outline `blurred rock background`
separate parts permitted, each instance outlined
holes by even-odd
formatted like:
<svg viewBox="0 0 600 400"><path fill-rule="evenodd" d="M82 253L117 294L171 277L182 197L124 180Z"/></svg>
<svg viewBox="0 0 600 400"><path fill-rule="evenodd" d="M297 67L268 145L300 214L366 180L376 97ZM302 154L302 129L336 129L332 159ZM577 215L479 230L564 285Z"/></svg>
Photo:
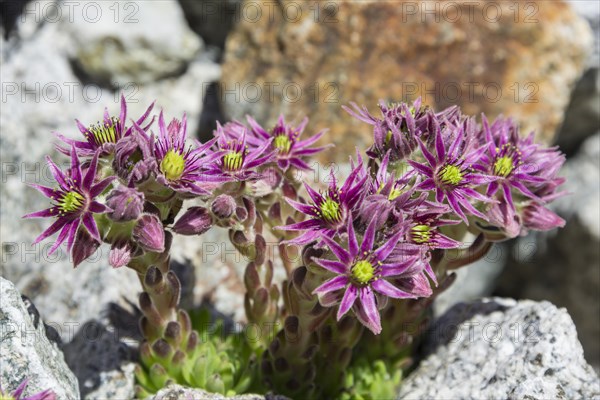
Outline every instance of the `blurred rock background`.
<svg viewBox="0 0 600 400"><path fill-rule="evenodd" d="M565 229L545 235L534 235L498 246L484 261L460 271L453 293L442 297L436 306L438 315L458 301L490 294L521 299L547 300L568 310L575 323L588 362L600 366L600 171L599 5L593 1L495 1L491 2L329 1L174 0L102 2L24 1L2 0L0 68L1 73L0 154L2 170L0 193L1 274L34 302L46 322L52 323L67 344L86 323L95 319L108 326L106 310L111 301L128 308L127 300L135 301L139 290L136 274L111 269L106 262L107 248L73 272L68 254L46 255L52 243L29 245L48 221L22 221L21 215L45 207L45 199L24 182L49 183L50 175L42 162L44 154L65 162L53 148L54 130L73 138L79 136L73 118L88 124L101 119L104 106L116 113L120 92L129 100L129 117L136 117L154 100L173 117L187 112L190 130L202 139L208 138L216 122L250 114L268 126L282 112L295 121L308 114L310 132L326 127L332 129L326 139L338 145L320 161L343 163L356 146L368 146L370 130L344 113L340 106L354 100L375 111L378 99L410 101L419 95L436 109L459 103L467 113L506 114L519 119L526 132L535 128L541 141L560 144L569 157L564 173L570 180L566 188L574 194L556 203L556 210L568 221ZM231 293L242 289L240 274L244 261L218 232L199 239L179 238L174 249L175 260L186 266L190 303L198 304L203 297L211 300L219 310L243 321L242 298ZM80 381L80 390L94 399L108 396L97 389L108 377ZM69 347L83 353L79 343Z"/></svg>

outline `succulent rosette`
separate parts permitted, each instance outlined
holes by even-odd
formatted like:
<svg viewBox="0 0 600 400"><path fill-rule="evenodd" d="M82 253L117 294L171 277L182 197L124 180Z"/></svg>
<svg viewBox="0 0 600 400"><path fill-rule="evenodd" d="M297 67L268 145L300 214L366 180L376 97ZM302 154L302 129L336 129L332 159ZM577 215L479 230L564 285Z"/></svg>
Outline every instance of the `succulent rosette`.
<svg viewBox="0 0 600 400"><path fill-rule="evenodd" d="M375 239L377 227L375 219L370 223L365 232L360 247L353 225L352 217L350 216L347 223L347 242L343 247L325 234L321 238L337 259L312 258L316 264L336 275L317 288L313 291L321 296L321 303L325 306L332 306L327 300L323 301L323 296L336 291L343 291L343 296L339 305L337 316L338 322L351 308L359 320L363 324L375 334L379 334L381 330L381 323L376 294L392 298L418 298L417 294L402 290L390 283L389 278L402 276L410 267L417 264L414 258L405 258L387 259L405 232L399 232L385 241L380 247L375 247Z"/></svg>
<svg viewBox="0 0 600 400"><path fill-rule="evenodd" d="M96 152L84 174L74 145L71 149L71 167L66 173L60 170L56 164L48 157L46 158L50 170L59 187L55 189L35 184L31 185L53 201L54 205L47 209L26 215L25 218L55 218L54 222L34 241L34 245L59 231L58 238L50 250L49 254L53 253L62 243L67 242L67 250L71 252L80 224L84 227L92 238L100 243L101 239L94 217L95 214L101 214L110 211L105 205L97 201L97 197L108 187L115 178L110 176L96 183L96 175L99 153Z"/></svg>
<svg viewBox="0 0 600 400"><path fill-rule="evenodd" d="M124 96L121 96L120 115L117 117L109 115L108 109L105 109L102 121L86 126L76 119L76 123L79 130L86 140L82 141L70 139L61 134L57 133L57 137L63 142L68 145L68 148L57 146L57 149L63 153L69 155L71 147L75 147L78 155L82 157L91 157L99 150L101 156L110 153L114 152L115 146L122 138L131 134L133 126L127 126L127 105ZM154 106L153 102L147 109L141 117L136 120L136 124L140 125L144 125ZM145 125L144 130L148 128L152 124L153 120Z"/></svg>
<svg viewBox="0 0 600 400"><path fill-rule="evenodd" d="M248 115L247 120L251 128L247 139L250 144L256 147L260 147L265 141L271 141L273 147L277 150L276 157L277 164L280 169L285 171L291 166L301 170L310 170L311 168L305 161L306 158L322 151L330 146L314 147L310 147L318 141L326 131L324 130L317 133L309 138L304 140L299 140L308 122L308 118L304 118L300 124L296 127L286 123L283 115L280 115L275 125L272 129L268 130L264 128Z"/></svg>

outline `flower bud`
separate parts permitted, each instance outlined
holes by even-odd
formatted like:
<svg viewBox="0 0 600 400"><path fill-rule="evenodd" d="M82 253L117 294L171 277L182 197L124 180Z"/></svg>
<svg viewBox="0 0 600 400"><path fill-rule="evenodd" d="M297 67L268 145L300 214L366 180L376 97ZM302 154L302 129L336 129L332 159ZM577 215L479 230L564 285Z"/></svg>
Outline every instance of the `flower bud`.
<svg viewBox="0 0 600 400"><path fill-rule="evenodd" d="M190 207L179 219L173 226L173 231L179 234L186 235L201 235L210 229L212 225L212 217L204 207Z"/></svg>
<svg viewBox="0 0 600 400"><path fill-rule="evenodd" d="M133 237L137 244L139 244L143 249L151 252L162 253L165 249L165 235L162 223L157 216L150 214L143 214L136 224L133 230Z"/></svg>
<svg viewBox="0 0 600 400"><path fill-rule="evenodd" d="M530 229L544 231L559 227L564 227L565 223L565 220L538 202L531 202L531 204L525 207L522 212L523 224L526 229Z"/></svg>
<svg viewBox="0 0 600 400"><path fill-rule="evenodd" d="M77 232L72 251L72 255L74 266L75 268L83 261L93 255L100 245L100 242L93 238L91 236L86 229L80 228Z"/></svg>
<svg viewBox="0 0 600 400"><path fill-rule="evenodd" d="M124 137L116 144L113 165L115 171L119 177L131 183L139 183L144 181L149 178L152 173L157 170L157 163L152 154L149 139L136 130L134 130L131 135Z"/></svg>
<svg viewBox="0 0 600 400"><path fill-rule="evenodd" d="M226 194L221 194L215 198L211 205L211 210L214 215L218 218L223 219L230 218L236 209L236 203L234 198Z"/></svg>
<svg viewBox="0 0 600 400"><path fill-rule="evenodd" d="M131 188L121 185L109 193L107 197L106 205L112 209L112 211L108 213L109 218L115 221L121 222L134 220L137 219L142 212L144 204L144 194L138 191L134 188Z"/></svg>
<svg viewBox="0 0 600 400"><path fill-rule="evenodd" d="M476 222L477 227L482 231L488 241L498 242L519 236L521 229L521 220L519 215L515 213L513 207L506 202L500 202L502 203L495 204L489 209L486 215L491 225L485 223L481 221Z"/></svg>
<svg viewBox="0 0 600 400"><path fill-rule="evenodd" d="M119 268L128 264L131 260L132 256L131 252L132 248L129 242L123 242L121 243L116 243L112 245L109 255L109 264L114 268Z"/></svg>

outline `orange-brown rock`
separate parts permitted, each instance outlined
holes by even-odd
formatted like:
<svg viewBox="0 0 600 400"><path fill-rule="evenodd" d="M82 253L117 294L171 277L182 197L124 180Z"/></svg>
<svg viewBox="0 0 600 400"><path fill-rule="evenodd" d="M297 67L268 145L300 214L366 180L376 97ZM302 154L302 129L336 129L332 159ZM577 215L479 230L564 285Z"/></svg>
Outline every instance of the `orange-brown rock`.
<svg viewBox="0 0 600 400"><path fill-rule="evenodd" d="M562 1L309 1L301 0L263 1L247 0L238 7L238 23L226 42L220 97L226 116L239 119L250 113L261 123L271 124L282 111L288 118L299 119L306 114L311 118L309 130L330 129L328 138L338 146L335 158L344 162L355 146L366 147L371 141L369 127L353 119L340 108L353 100L376 112L378 100L408 101L420 96L437 110L457 103L469 114L485 113L492 117L502 114L513 116L522 123L524 131L535 129L542 141L550 142L562 121L572 87L583 71L588 50L592 46L590 28Z"/></svg>

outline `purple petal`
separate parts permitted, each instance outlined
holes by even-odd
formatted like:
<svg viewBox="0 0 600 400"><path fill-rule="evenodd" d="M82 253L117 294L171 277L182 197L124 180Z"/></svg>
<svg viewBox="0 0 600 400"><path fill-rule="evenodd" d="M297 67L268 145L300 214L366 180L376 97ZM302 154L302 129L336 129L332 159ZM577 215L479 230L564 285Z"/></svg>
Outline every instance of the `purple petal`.
<svg viewBox="0 0 600 400"><path fill-rule="evenodd" d="M373 248L375 236L377 218L373 218L370 222L364 235L360 250L361 253L370 252Z"/></svg>
<svg viewBox="0 0 600 400"><path fill-rule="evenodd" d="M354 308L355 313L360 322L375 334L379 334L382 330L379 312L376 305L374 293L368 286L360 290L359 299Z"/></svg>
<svg viewBox="0 0 600 400"><path fill-rule="evenodd" d="M348 241L348 246L349 254L353 257L354 257L358 254L359 250L358 244L353 224L353 220L352 215L351 213L348 217L347 229ZM365 236L366 238L366 233Z"/></svg>
<svg viewBox="0 0 600 400"><path fill-rule="evenodd" d="M347 265L342 263L338 261L325 259L315 258L314 257L314 262L318 265L334 273L338 274L342 274L346 273L347 269Z"/></svg>
<svg viewBox="0 0 600 400"><path fill-rule="evenodd" d="M323 130L308 138L304 140L300 141L299 140L296 144L297 147L303 148L307 147L313 144L320 139L327 130Z"/></svg>
<svg viewBox="0 0 600 400"><path fill-rule="evenodd" d="M354 304L358 296L358 291L356 287L351 284L346 290L340 304L336 317L338 321L345 315Z"/></svg>
<svg viewBox="0 0 600 400"><path fill-rule="evenodd" d="M122 93L121 97L120 106L120 122L124 124L126 120L127 111L127 107L124 95Z"/></svg>
<svg viewBox="0 0 600 400"><path fill-rule="evenodd" d="M445 144L444 146L441 130L436 132L435 145L438 160L444 160L445 158Z"/></svg>
<svg viewBox="0 0 600 400"><path fill-rule="evenodd" d="M24 379L18 386L16 390L13 392L12 396L8 396L7 398L10 399L12 398L19 399L23 392L26 388L28 384L28 379ZM0 390L0 393L4 394L4 392Z"/></svg>
<svg viewBox="0 0 600 400"><path fill-rule="evenodd" d="M47 209L28 214L22 217L24 218L44 218L56 216L58 214L57 207L52 207Z"/></svg>
<svg viewBox="0 0 600 400"><path fill-rule="evenodd" d="M403 298L414 298L417 297L409 293L403 291L397 288L393 285L384 279L379 279L371 283L372 288L378 292L392 298L402 299Z"/></svg>
<svg viewBox="0 0 600 400"><path fill-rule="evenodd" d="M329 237L323 234L322 240L328 245L330 249L341 262L346 265L350 265L352 259L351 255L336 242Z"/></svg>
<svg viewBox="0 0 600 400"><path fill-rule="evenodd" d="M323 197L317 192L308 185L305 183L304 185L306 190L314 204L319 204L323 199Z"/></svg>
<svg viewBox="0 0 600 400"><path fill-rule="evenodd" d="M394 249L397 244L400 240L404 233L404 232L400 231L390 238L379 248L375 252L375 256L378 261L384 261Z"/></svg>
<svg viewBox="0 0 600 400"><path fill-rule="evenodd" d="M71 170L70 172L72 180L78 184L76 185L81 185L82 181L82 173L80 164L75 147L73 146L72 145L70 154L71 158Z"/></svg>
<svg viewBox="0 0 600 400"><path fill-rule="evenodd" d="M469 213L487 221L487 217L473 206L470 202L459 193L456 193L456 198L461 206L469 212Z"/></svg>
<svg viewBox="0 0 600 400"><path fill-rule="evenodd" d="M486 195L489 197L494 195L497 191L499 187L498 183L495 181L490 183L486 192Z"/></svg>
<svg viewBox="0 0 600 400"><path fill-rule="evenodd" d="M66 241L67 243L67 251L70 253L72 249L74 244L77 231L80 225L80 220L76 220L71 223Z"/></svg>
<svg viewBox="0 0 600 400"><path fill-rule="evenodd" d="M515 208L514 205L511 190L511 186L505 183L501 185L503 186L502 187L505 199L511 208L513 209Z"/></svg>
<svg viewBox="0 0 600 400"><path fill-rule="evenodd" d="M28 185L32 187L39 191L45 196L52 199L53 198L57 198L61 196L62 192L51 188L35 184L30 184Z"/></svg>
<svg viewBox="0 0 600 400"><path fill-rule="evenodd" d="M96 201L91 201L90 206L89 205L88 210L93 213L99 214L107 212L111 209L110 208Z"/></svg>
<svg viewBox="0 0 600 400"><path fill-rule="evenodd" d="M97 225L91 213L87 213L82 216L82 221L85 227L89 233L92 237L93 238L100 242L101 240Z"/></svg>
<svg viewBox="0 0 600 400"><path fill-rule="evenodd" d="M437 162L435 158L429 151L424 143L420 140L418 140L418 143L421 151L423 155L431 167L437 166Z"/></svg>
<svg viewBox="0 0 600 400"><path fill-rule="evenodd" d="M155 105L155 102L152 102L150 106L148 107L144 113L136 122L138 125L142 123L148 117ZM151 122L151 124L154 120L154 117ZM123 124L125 121L126 120L122 120Z"/></svg>
<svg viewBox="0 0 600 400"><path fill-rule="evenodd" d="M93 157L87 170L85 176L83 183L83 187L87 189L91 188L96 177L97 167L98 162L99 152L96 152Z"/></svg>
<svg viewBox="0 0 600 400"><path fill-rule="evenodd" d="M295 167L301 170L311 170L311 168L307 163L302 160L298 158L291 158L290 161L291 164Z"/></svg>
<svg viewBox="0 0 600 400"><path fill-rule="evenodd" d="M92 186L89 193L91 198L94 198L101 194L116 178L114 177L108 177L96 184L96 185Z"/></svg>
<svg viewBox="0 0 600 400"><path fill-rule="evenodd" d="M311 242L319 239L320 235L318 231L314 231L308 230L310 231L306 231L299 236L295 238L288 240L283 241L282 243L288 245L286 244L304 245Z"/></svg>
<svg viewBox="0 0 600 400"><path fill-rule="evenodd" d="M435 186L435 182L432 178L428 178L416 186L416 190L421 190L426 191L435 189L436 185Z"/></svg>
<svg viewBox="0 0 600 400"><path fill-rule="evenodd" d="M456 248L461 246L461 242L456 241L446 236L441 234L437 231L435 234L434 240L435 246L436 248L447 249Z"/></svg>
<svg viewBox="0 0 600 400"><path fill-rule="evenodd" d="M511 185L517 189L526 196L532 199L534 199L540 201L541 199L533 193L526 187L521 183L515 181L511 181Z"/></svg>
<svg viewBox="0 0 600 400"><path fill-rule="evenodd" d="M457 152L460 148L460 144L464 141L464 137L463 135L464 131L461 127L461 129L457 131L456 137L452 144L451 145L448 152L450 157L457 157Z"/></svg>
<svg viewBox="0 0 600 400"><path fill-rule="evenodd" d="M33 243L34 245L38 243L57 232L58 231L68 223L69 221L68 219L63 217L64 218L59 218L52 224L41 234L35 239Z"/></svg>
<svg viewBox="0 0 600 400"><path fill-rule="evenodd" d="M346 287L349 282L348 278L343 275L332 278L313 290L312 294L325 294L330 292L339 290Z"/></svg>
<svg viewBox="0 0 600 400"><path fill-rule="evenodd" d="M49 251L49 255L53 254L67 238L71 229L73 225L79 225L79 221L78 220L74 220L69 222L62 227L60 232L55 242Z"/></svg>
<svg viewBox="0 0 600 400"><path fill-rule="evenodd" d="M448 192L447 191L446 196L451 207L465 223L466 224L468 225L468 221L464 213L461 208L457 199L453 193L452 192Z"/></svg>
<svg viewBox="0 0 600 400"><path fill-rule="evenodd" d="M314 219L304 221L288 225L280 226L275 227L274 229L288 231L298 231L311 230L315 228L319 228L321 225L321 221Z"/></svg>
<svg viewBox="0 0 600 400"><path fill-rule="evenodd" d="M66 181L66 177L63 172L59 169L57 165L53 162L49 156L46 156L46 160L52 174L54 178L61 188L66 191L70 190L70 188Z"/></svg>
<svg viewBox="0 0 600 400"><path fill-rule="evenodd" d="M414 258L409 259L411 260L390 264L383 264L381 267L381 277L390 277L397 276L401 275L409 269L415 262Z"/></svg>
<svg viewBox="0 0 600 400"><path fill-rule="evenodd" d="M315 214L314 209L315 206L302 203L287 198L284 199L295 209L305 214L309 215L316 216L316 212Z"/></svg>
<svg viewBox="0 0 600 400"><path fill-rule="evenodd" d="M430 178L434 177L433 176L433 170L425 165L416 162L411 160L407 160L408 163L415 169L426 176Z"/></svg>

